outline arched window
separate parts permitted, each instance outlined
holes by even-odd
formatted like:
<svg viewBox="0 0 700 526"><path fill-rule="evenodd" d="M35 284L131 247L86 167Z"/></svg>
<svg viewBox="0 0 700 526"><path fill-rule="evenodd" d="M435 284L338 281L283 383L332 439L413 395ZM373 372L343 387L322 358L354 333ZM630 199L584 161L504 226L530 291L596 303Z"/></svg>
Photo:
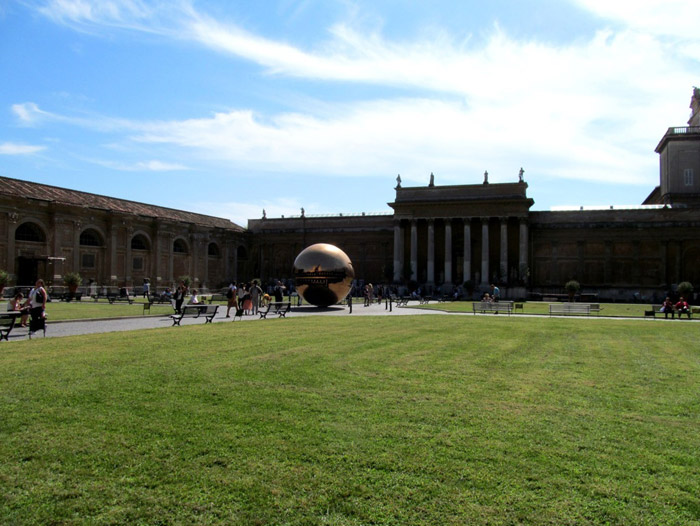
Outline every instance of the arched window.
<svg viewBox="0 0 700 526"><path fill-rule="evenodd" d="M81 246L89 246L98 247L102 246L101 237L98 232L92 229L87 229L81 233L79 242Z"/></svg>
<svg viewBox="0 0 700 526"><path fill-rule="evenodd" d="M45 243L46 237L42 229L34 223L28 222L24 223L17 228L15 232L15 240L20 241L40 242Z"/></svg>
<svg viewBox="0 0 700 526"><path fill-rule="evenodd" d="M132 250L148 250L148 245L149 247L148 241L143 235L139 234L132 238L131 245Z"/></svg>
<svg viewBox="0 0 700 526"><path fill-rule="evenodd" d="M217 244L212 242L208 246L208 256L213 257L219 257L220 255L220 250Z"/></svg>
<svg viewBox="0 0 700 526"><path fill-rule="evenodd" d="M239 246L237 249L237 257L239 261L242 260L247 260L248 254L246 248L243 246Z"/></svg>
<svg viewBox="0 0 700 526"><path fill-rule="evenodd" d="M173 244L173 252L176 253L185 254L188 252L186 243L181 239L176 239Z"/></svg>

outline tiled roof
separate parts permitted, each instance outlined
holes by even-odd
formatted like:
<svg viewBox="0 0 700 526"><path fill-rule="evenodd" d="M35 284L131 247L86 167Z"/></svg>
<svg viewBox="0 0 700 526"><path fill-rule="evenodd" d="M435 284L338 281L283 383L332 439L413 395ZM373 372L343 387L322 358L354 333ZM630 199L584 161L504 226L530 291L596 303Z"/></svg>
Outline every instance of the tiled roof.
<svg viewBox="0 0 700 526"><path fill-rule="evenodd" d="M104 196L47 185L3 177L0 177L0 195L23 198L29 198L53 202L59 204L91 208L147 217L159 218L172 221L191 223L202 226L240 231L245 231L242 227L226 219L153 205Z"/></svg>

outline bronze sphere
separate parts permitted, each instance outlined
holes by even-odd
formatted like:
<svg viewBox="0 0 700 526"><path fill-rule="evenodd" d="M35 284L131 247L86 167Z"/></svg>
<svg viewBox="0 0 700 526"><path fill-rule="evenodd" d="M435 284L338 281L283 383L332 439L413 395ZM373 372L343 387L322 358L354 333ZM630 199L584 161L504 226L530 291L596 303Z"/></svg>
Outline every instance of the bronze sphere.
<svg viewBox="0 0 700 526"><path fill-rule="evenodd" d="M334 245L323 243L318 243L305 248L295 259L293 269L297 293L307 302L314 305L324 307L336 304L343 300L350 291L355 274L349 257L340 249Z"/></svg>

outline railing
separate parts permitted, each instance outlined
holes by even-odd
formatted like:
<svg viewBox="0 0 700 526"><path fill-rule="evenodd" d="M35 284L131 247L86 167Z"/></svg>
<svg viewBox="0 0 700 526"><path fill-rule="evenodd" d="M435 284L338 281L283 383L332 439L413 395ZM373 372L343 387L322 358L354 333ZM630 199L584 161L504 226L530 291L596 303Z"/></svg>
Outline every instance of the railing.
<svg viewBox="0 0 700 526"><path fill-rule="evenodd" d="M667 133L666 131L666 136L673 135L700 134L700 126L689 126L687 127L674 127L668 128Z"/></svg>

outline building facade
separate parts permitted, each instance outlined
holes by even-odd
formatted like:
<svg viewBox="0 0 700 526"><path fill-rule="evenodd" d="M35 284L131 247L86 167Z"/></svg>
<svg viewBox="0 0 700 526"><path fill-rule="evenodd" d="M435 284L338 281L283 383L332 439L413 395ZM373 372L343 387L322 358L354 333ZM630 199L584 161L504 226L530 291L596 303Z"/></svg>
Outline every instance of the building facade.
<svg viewBox="0 0 700 526"><path fill-rule="evenodd" d="M425 187L403 187L398 179L390 212L380 215L305 216L250 219L247 230L224 219L0 177L0 267L8 270L17 284L27 284L40 275L59 285L63 274L72 270L101 285L136 287L147 278L158 289L173 285L178 276L190 275L197 287L215 289L233 280L289 278L294 258L305 247L321 241L342 247L352 261L358 279L375 283L416 283L428 289L448 289L468 283L477 290L497 282L506 296L522 298L531 293L559 293L564 283L574 278L588 291L598 293L601 299L629 299L633 295L657 297L682 280L700 285L700 90L694 89L691 101L691 116L686 127L669 128L655 149L660 159L660 183L638 208L533 212L522 170L512 183L490 184L487 172L479 185L435 186L432 176Z"/></svg>

